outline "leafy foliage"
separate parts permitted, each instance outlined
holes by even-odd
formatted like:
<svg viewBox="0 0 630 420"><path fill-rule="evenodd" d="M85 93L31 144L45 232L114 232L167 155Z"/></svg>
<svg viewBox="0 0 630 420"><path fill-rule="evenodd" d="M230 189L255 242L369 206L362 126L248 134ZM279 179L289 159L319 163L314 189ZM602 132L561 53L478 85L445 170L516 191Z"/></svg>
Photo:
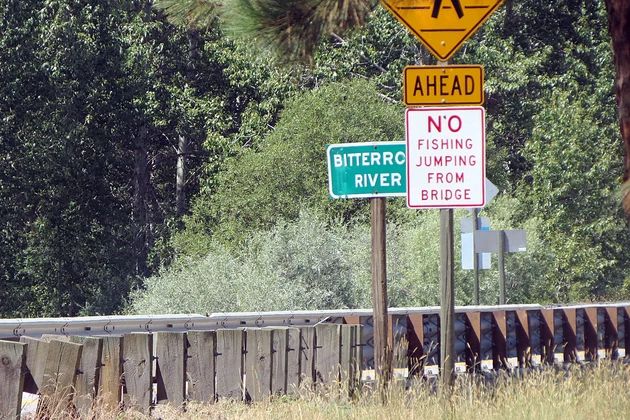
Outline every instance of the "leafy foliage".
<svg viewBox="0 0 630 420"><path fill-rule="evenodd" d="M337 143L398 140L403 138L402 111L399 107L389 105L378 94L374 86L366 82L358 80L346 83L333 84L301 95L289 102L279 123L260 145L260 150L248 149L241 154L227 161L217 178L218 188L210 197L201 194L193 211L193 218L188 222L198 230L203 227L225 241L235 244L249 231L270 228L279 220L295 220L303 206L313 207L326 212L332 219L339 218L348 221L355 217L365 218L365 200L354 200L331 201L328 194L326 160L326 144Z"/></svg>
<svg viewBox="0 0 630 420"><path fill-rule="evenodd" d="M0 313L4 316L72 315L116 312L140 277L152 275L133 299L137 311L196 311L371 306L367 200L329 200L327 189L325 144L404 139L400 75L405 65L436 62L405 28L374 1L331 1L283 2L254 0L215 2L163 1L158 9L149 1L84 2L75 0L0 1L0 279ZM628 228L618 205L618 184L623 169L612 83L614 70L603 2L525 0L505 3L454 57L456 63L482 63L485 68L488 176L503 192L484 211L497 229L528 229L528 252L505 257L510 302L544 302L625 297L628 292ZM438 304L437 213L407 211L401 198L388 200L389 305ZM471 303L472 274L456 268L457 303ZM481 275L482 303L496 303L496 266ZM298 64L277 67L269 40L280 39L285 61L314 55L309 67ZM183 224L176 197L182 187L191 209ZM253 29L266 47L249 39L232 39L235 30ZM175 185L177 162L188 170L184 184ZM246 11L237 27L233 11ZM202 289L218 293L183 293ZM259 301L261 290L268 300Z"/></svg>
<svg viewBox="0 0 630 420"><path fill-rule="evenodd" d="M133 297L131 306L134 313L249 311L357 307L360 286L350 267L356 252L353 246L362 244L351 240L351 235L342 225L330 226L314 213L304 213L300 219L294 223L281 222L268 232L248 237L240 251L236 253L216 243L212 243L212 250L202 259L177 269L168 270L146 281L146 290L139 291ZM212 291L206 294L199 291Z"/></svg>

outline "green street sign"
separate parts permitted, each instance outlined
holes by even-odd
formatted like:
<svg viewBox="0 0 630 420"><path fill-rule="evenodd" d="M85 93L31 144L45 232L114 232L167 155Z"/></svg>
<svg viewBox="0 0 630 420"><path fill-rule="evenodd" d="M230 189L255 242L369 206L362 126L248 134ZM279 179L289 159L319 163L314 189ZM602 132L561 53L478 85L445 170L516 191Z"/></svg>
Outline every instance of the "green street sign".
<svg viewBox="0 0 630 420"><path fill-rule="evenodd" d="M406 196L407 185L406 166L406 141L382 142L337 144L327 145L327 153L329 188L330 197L334 199L345 198L359 198L393 196Z"/></svg>

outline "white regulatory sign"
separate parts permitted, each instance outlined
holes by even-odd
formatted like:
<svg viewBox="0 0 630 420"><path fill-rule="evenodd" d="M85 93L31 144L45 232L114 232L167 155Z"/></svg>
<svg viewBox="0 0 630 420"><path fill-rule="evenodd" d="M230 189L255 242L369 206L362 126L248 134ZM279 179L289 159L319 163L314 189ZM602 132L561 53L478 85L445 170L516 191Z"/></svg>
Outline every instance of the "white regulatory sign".
<svg viewBox="0 0 630 420"><path fill-rule="evenodd" d="M411 208L436 208L483 207L485 203L485 175L486 171L485 152L485 112L483 107L445 107L410 108L406 110L407 170L407 205Z"/></svg>

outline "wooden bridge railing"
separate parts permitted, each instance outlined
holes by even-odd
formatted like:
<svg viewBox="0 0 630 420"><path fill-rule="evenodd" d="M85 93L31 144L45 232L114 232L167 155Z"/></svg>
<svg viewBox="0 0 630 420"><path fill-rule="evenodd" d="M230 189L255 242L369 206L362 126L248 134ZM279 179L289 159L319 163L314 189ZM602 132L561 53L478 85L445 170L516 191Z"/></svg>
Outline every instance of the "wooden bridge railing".
<svg viewBox="0 0 630 420"><path fill-rule="evenodd" d="M302 384L313 385L340 380L349 382L351 390L373 367L373 323L371 310L302 312L283 317L276 314L257 314L235 321L220 322L216 316L185 322L186 332L161 332L81 337L42 336L43 340L27 337L26 332L32 329L28 320L7 320L14 326L15 341L0 341L0 413L19 413L22 391L45 395L56 390L74 390L66 397L80 410L86 411L95 398L112 405L125 404L147 412L153 404L169 403L177 407L189 400L210 402L218 398L258 401L271 395L291 392ZM487 307L456 307L455 326L456 371L465 372L520 369L545 365L627 358L630 342L630 302L545 307L537 305L510 305ZM439 307L390 309L389 339L394 352L394 366L411 375L435 375L439 373L440 358L440 328ZM257 328L228 328L227 324L246 324L254 321L258 324L318 321L319 325ZM63 331L77 329L84 333L94 333L97 328L90 327L95 320L74 320L63 320ZM166 322L163 328L172 329L174 324ZM202 322L208 323L208 329L198 328ZM138 324L142 331L148 325Z"/></svg>
<svg viewBox="0 0 630 420"><path fill-rule="evenodd" d="M213 331L163 332L86 337L46 335L39 339L20 336L20 341L0 341L0 418L20 418L23 392L44 395L55 395L57 404L61 401L83 413L87 413L94 401L116 408L122 404L147 413L155 403L180 407L187 401L212 402L219 398L258 401L270 396L296 392L300 386L315 386L336 381L348 382L350 389L360 381L361 345L361 327L356 325L321 324L313 327L275 327L235 329L222 329ZM42 401L41 397L38 410L45 410Z"/></svg>

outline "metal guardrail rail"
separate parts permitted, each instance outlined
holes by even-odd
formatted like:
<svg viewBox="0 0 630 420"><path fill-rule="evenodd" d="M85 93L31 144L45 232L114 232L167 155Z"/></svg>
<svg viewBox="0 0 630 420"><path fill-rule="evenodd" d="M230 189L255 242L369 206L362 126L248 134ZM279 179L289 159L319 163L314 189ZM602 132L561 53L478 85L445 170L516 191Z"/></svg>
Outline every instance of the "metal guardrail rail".
<svg viewBox="0 0 630 420"><path fill-rule="evenodd" d="M483 369L496 369L507 364L513 367L558 362L592 360L596 358L618 358L630 353L630 314L630 302L601 303L565 305L538 305L464 306L456 307L455 331L456 369L464 371L478 365ZM322 323L345 324L362 324L361 337L363 368L368 370L374 366L374 347L372 309L344 309L335 310L215 313L206 315L194 314L111 316L95 316L89 317L0 319L0 339L16 340L22 337L40 338L44 335L89 336L111 336L131 333L168 331L177 332L266 327L310 326ZM421 307L389 308L390 321L389 336L400 368L408 368L412 360L423 361L425 374L434 374L439 365L440 307Z"/></svg>
<svg viewBox="0 0 630 420"><path fill-rule="evenodd" d="M347 309L343 310L283 311L275 312L247 312L213 313L206 316L197 314L106 316L69 317L53 318L28 318L0 319L0 338L7 338L25 336L37 338L45 334L78 335L83 336L121 334L136 332L211 330L226 328L275 326L299 326L314 325L321 322L337 322L344 317L368 317L372 315L372 309ZM463 306L455 308L456 312L487 312L494 311L544 309L549 307L532 304L527 305L477 306ZM388 315L397 316L415 314L439 313L439 307L426 307L389 308ZM618 303L613 306L630 306L630 303Z"/></svg>

